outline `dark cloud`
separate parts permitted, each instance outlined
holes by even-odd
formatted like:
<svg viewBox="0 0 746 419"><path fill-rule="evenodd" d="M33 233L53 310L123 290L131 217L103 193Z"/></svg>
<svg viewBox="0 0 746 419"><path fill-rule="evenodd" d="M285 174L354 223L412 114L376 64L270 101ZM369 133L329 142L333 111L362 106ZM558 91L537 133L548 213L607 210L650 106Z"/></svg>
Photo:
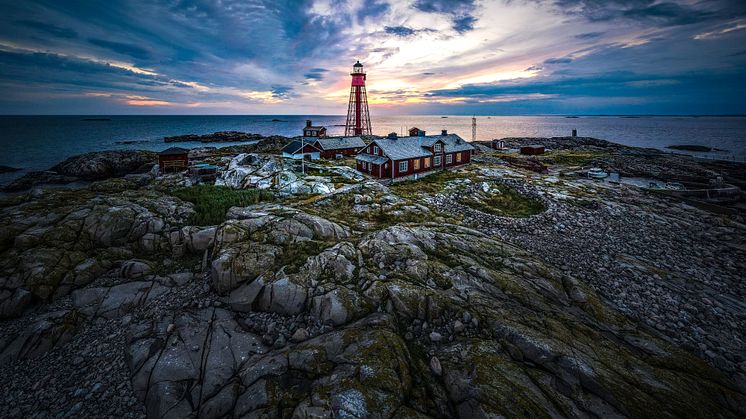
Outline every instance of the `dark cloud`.
<svg viewBox="0 0 746 419"><path fill-rule="evenodd" d="M272 96L279 99L287 99L294 96L294 91L293 87L289 86L276 85L271 87Z"/></svg>
<svg viewBox="0 0 746 419"><path fill-rule="evenodd" d="M685 5L681 5L671 2L663 2L659 3L654 0L555 0L555 4L560 12L567 14L580 15L593 22L601 22L619 19L626 19L669 26L685 25L704 21L717 15L711 11Z"/></svg>
<svg viewBox="0 0 746 419"><path fill-rule="evenodd" d="M127 55L137 59L144 60L148 59L151 55L149 51L136 45L94 38L91 38L87 41L94 45L111 50L119 54Z"/></svg>
<svg viewBox="0 0 746 419"><path fill-rule="evenodd" d="M575 38L584 40L597 38L603 35L605 33L603 32L587 32L589 33L584 33L576 35L575 34Z"/></svg>
<svg viewBox="0 0 746 419"><path fill-rule="evenodd" d="M463 33L472 30L477 20L473 15L475 8L475 4L474 0L418 0L413 3L412 7L423 12L434 13L440 13L450 15L452 19L454 30L459 33Z"/></svg>
<svg viewBox="0 0 746 419"><path fill-rule="evenodd" d="M544 61L544 64L564 64L569 63L573 61L571 58L567 57L562 57L560 58L551 58Z"/></svg>
<svg viewBox="0 0 746 419"><path fill-rule="evenodd" d="M35 29L58 38L66 38L68 39L75 38L78 36L77 32L69 28L62 27L49 23L42 22L34 20L18 20L14 22L17 23L16 24Z"/></svg>
<svg viewBox="0 0 746 419"><path fill-rule="evenodd" d="M384 31L388 34L390 34L402 37L408 37L414 35L417 31L411 28L403 26L385 26Z"/></svg>
<svg viewBox="0 0 746 419"><path fill-rule="evenodd" d="M357 20L362 21L370 17L374 18L382 15L390 9L390 5L386 1L380 0L375 0L371 1L365 1L362 8L357 12Z"/></svg>
<svg viewBox="0 0 746 419"><path fill-rule="evenodd" d="M465 14L471 12L474 8L474 0L417 0L413 3L413 7L424 12L435 13L458 14Z"/></svg>
<svg viewBox="0 0 746 419"><path fill-rule="evenodd" d="M458 17L453 20L453 27L457 32L462 33L472 30L477 19L475 17L468 15Z"/></svg>
<svg viewBox="0 0 746 419"><path fill-rule="evenodd" d="M729 83L746 81L746 76L734 73L716 74L707 73L681 74L674 77L649 74L642 74L621 71L587 76L565 77L542 77L536 80L517 80L495 83L466 85L459 88L431 91L426 95L433 98L444 97L463 97L484 100L535 95L549 99L560 98L567 100L575 97L618 98L640 97L653 98L686 98L693 102L708 103L708 89L720 92L727 92ZM734 95L726 95L732 99Z"/></svg>

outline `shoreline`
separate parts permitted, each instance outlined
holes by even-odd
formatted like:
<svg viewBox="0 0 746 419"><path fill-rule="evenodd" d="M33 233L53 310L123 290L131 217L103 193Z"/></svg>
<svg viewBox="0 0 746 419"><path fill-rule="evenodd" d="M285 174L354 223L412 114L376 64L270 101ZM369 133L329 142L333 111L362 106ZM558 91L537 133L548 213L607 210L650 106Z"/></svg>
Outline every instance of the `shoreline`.
<svg viewBox="0 0 746 419"><path fill-rule="evenodd" d="M270 135L266 136L258 134L241 132L217 132L212 134L199 135L195 134L185 134L161 139L164 149L171 144L182 146L183 143L195 143L189 150L199 150L213 147L216 151L229 150L236 146L250 146L267 140L283 142L289 142L298 137L287 137L279 135ZM56 163L50 168L23 167L0 174L0 190L23 177L32 174L53 171L55 166L60 164L67 160L71 160L87 154L102 154L122 152L137 153L148 153L154 150L122 147L113 147L107 150L92 151L72 156ZM736 158L734 154L720 157L719 153L728 152L724 150L714 150L708 153L690 151L639 147L626 145L608 140L600 139L598 140L615 146L632 150L643 150L676 156L688 157L707 161L735 163L746 163L746 156L742 159ZM515 146L536 142L547 145L557 145L557 140L572 141L573 138L588 138L586 137L503 137L504 141L513 141ZM147 142L153 144L150 140L126 140L118 143L130 145L141 144ZM476 140L476 144L487 145L490 140ZM372 136L372 138L383 138L380 136Z"/></svg>

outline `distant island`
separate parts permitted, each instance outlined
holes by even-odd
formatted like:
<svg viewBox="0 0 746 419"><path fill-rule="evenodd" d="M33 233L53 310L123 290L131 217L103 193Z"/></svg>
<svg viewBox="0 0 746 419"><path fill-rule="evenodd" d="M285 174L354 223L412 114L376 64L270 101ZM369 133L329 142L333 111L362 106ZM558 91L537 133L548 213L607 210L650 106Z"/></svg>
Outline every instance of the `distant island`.
<svg viewBox="0 0 746 419"><path fill-rule="evenodd" d="M11 166L0 165L0 173L7 173L19 171L21 170L20 168L10 167Z"/></svg>
<svg viewBox="0 0 746 419"><path fill-rule="evenodd" d="M109 118L83 118L82 121L111 121L111 119Z"/></svg>
<svg viewBox="0 0 746 419"><path fill-rule="evenodd" d="M263 138L263 136L259 134L248 133L236 131L222 131L203 135L192 134L173 136L164 137L164 142L168 143L177 142L200 142L204 143L221 142L234 142L257 141Z"/></svg>

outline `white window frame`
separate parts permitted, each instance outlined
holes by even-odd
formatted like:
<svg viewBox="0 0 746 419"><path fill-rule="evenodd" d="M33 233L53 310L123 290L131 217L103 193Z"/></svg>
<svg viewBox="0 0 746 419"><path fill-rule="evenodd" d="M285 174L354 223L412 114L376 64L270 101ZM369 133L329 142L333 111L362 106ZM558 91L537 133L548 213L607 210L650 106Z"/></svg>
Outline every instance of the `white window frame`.
<svg viewBox="0 0 746 419"><path fill-rule="evenodd" d="M367 170L367 162L363 161L362 164L362 166L363 170Z"/></svg>
<svg viewBox="0 0 746 419"><path fill-rule="evenodd" d="M378 146L374 146L373 151L374 149L373 154L378 155L379 153L379 148Z"/></svg>
<svg viewBox="0 0 746 419"><path fill-rule="evenodd" d="M451 154L447 154L446 157L446 164L452 164L453 162L453 155Z"/></svg>
<svg viewBox="0 0 746 419"><path fill-rule="evenodd" d="M441 157L442 156L438 155L434 157L434 166L436 167L441 166Z"/></svg>
<svg viewBox="0 0 746 419"><path fill-rule="evenodd" d="M404 172L408 171L408 160L402 160L404 161L399 161L399 172Z"/></svg>
<svg viewBox="0 0 746 419"><path fill-rule="evenodd" d="M440 143L436 143L434 146L434 152L436 153L440 153L441 151L441 145Z"/></svg>

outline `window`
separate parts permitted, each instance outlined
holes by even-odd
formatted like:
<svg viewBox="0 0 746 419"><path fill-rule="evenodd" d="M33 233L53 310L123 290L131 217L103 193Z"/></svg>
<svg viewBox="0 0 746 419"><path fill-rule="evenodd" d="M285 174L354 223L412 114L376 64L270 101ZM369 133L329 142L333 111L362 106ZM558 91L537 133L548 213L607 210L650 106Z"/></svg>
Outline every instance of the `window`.
<svg viewBox="0 0 746 419"><path fill-rule="evenodd" d="M461 162L462 158L462 156L460 152L458 153L456 153L456 160L457 162Z"/></svg>
<svg viewBox="0 0 746 419"><path fill-rule="evenodd" d="M378 155L379 153L379 148L380 147L376 146L375 145L373 154Z"/></svg>
<svg viewBox="0 0 746 419"><path fill-rule="evenodd" d="M436 143L434 146L434 152L436 153L440 153L441 151L441 145L440 143Z"/></svg>
<svg viewBox="0 0 746 419"><path fill-rule="evenodd" d="M424 160L424 166L425 168L429 168L431 164L431 159L430 157L426 157Z"/></svg>
<svg viewBox="0 0 746 419"><path fill-rule="evenodd" d="M413 169L415 170L419 170L420 168L420 160L418 159L413 161Z"/></svg>
<svg viewBox="0 0 746 419"><path fill-rule="evenodd" d="M447 154L446 157L446 164L451 164L452 162L452 156L453 158L452 154Z"/></svg>
<svg viewBox="0 0 746 419"><path fill-rule="evenodd" d="M436 166L440 166L441 164L441 155L440 157L439 155L434 157L434 165Z"/></svg>
<svg viewBox="0 0 746 419"><path fill-rule="evenodd" d="M399 172L406 172L408 169L408 161L400 161L399 164Z"/></svg>

